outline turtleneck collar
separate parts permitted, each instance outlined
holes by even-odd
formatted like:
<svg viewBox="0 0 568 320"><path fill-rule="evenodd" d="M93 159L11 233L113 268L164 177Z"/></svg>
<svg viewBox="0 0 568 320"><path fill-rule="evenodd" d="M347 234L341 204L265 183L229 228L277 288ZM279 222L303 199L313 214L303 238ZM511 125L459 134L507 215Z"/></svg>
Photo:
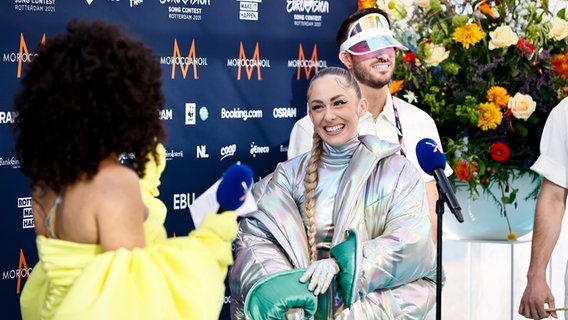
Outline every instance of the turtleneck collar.
<svg viewBox="0 0 568 320"><path fill-rule="evenodd" d="M332 146L323 141L323 151L321 156L321 160L325 163L332 164L344 164L349 162L353 155L356 149L359 145L361 143L358 136L348 141L344 144L339 146Z"/></svg>

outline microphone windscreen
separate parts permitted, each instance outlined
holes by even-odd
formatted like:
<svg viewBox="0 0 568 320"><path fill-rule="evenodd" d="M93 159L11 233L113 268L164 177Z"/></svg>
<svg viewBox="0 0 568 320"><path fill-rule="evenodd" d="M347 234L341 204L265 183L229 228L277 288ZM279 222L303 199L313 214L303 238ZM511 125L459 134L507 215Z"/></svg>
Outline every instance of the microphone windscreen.
<svg viewBox="0 0 568 320"><path fill-rule="evenodd" d="M246 165L239 163L237 163L230 166L224 173L216 193L217 202L218 202L223 210L235 210L241 206L244 203L246 194L253 182L253 172L251 168Z"/></svg>
<svg viewBox="0 0 568 320"><path fill-rule="evenodd" d="M446 165L446 158L440 147L437 142L432 139L428 138L424 138L417 143L416 148L417 159L422 170L431 175L432 175L434 168L440 168L444 169Z"/></svg>

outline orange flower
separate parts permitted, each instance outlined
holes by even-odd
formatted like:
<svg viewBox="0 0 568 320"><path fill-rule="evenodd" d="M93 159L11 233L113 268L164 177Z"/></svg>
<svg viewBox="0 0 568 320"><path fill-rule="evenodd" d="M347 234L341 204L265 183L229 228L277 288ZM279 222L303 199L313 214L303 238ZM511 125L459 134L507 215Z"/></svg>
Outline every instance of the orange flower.
<svg viewBox="0 0 568 320"><path fill-rule="evenodd" d="M489 5L487 4L487 0L483 0L479 6L480 7L478 7L481 12L495 19L496 17L493 11Z"/></svg>
<svg viewBox="0 0 568 320"><path fill-rule="evenodd" d="M566 80L568 77L568 52L566 53L554 55L551 62L552 63L554 72L555 72L560 75L562 80Z"/></svg>
<svg viewBox="0 0 568 320"><path fill-rule="evenodd" d="M504 107L507 106L510 96L505 88L504 88L500 86L492 86L487 92L487 99L491 102L500 107Z"/></svg>
<svg viewBox="0 0 568 320"><path fill-rule="evenodd" d="M474 176L474 172L476 172L478 168L474 167L470 167L469 163L467 162L462 161L458 159L455 166L454 171L456 174L457 178L461 181L467 181L471 180Z"/></svg>
<svg viewBox="0 0 568 320"><path fill-rule="evenodd" d="M389 91L391 94L395 94L396 93L402 89L404 85L404 80L393 80L389 87Z"/></svg>
<svg viewBox="0 0 568 320"><path fill-rule="evenodd" d="M376 0L358 0L358 10L366 8L376 7Z"/></svg>

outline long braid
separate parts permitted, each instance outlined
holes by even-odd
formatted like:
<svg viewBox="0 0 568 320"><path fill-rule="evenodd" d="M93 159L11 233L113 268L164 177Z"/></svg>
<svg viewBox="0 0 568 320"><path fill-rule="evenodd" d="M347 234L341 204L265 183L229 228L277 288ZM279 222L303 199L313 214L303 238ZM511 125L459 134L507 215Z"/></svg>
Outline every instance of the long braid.
<svg viewBox="0 0 568 320"><path fill-rule="evenodd" d="M323 145L321 137L314 131L313 140L312 153L309 160L304 180L306 204L306 215L308 219L308 242L309 246L310 262L314 262L316 259L316 231L315 208L315 191L318 181L318 170L321 152L322 154Z"/></svg>
<svg viewBox="0 0 568 320"><path fill-rule="evenodd" d="M308 230L307 230L309 250L310 262L315 262L317 252L316 245L316 221L315 202L316 204L315 190L318 183L318 169L323 148L323 140L314 129L312 152L308 163L304 180L306 207L306 215L308 219ZM329 75L336 76L338 81L347 87L352 88L355 92L358 98L362 100L362 94L357 82L353 75L345 69L337 67L330 67L320 70L311 80L307 90L308 102L310 99L312 84L318 79L324 76Z"/></svg>

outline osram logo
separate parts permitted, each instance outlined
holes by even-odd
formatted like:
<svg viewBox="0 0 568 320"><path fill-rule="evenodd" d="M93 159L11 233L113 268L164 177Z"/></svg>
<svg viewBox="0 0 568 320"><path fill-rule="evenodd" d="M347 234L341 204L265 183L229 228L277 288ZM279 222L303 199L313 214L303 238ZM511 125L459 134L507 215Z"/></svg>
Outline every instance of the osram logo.
<svg viewBox="0 0 568 320"><path fill-rule="evenodd" d="M17 71L17 78L20 78L22 74L22 67L23 63L28 63L32 61L35 56L37 56L37 53L30 53L28 47L28 46L23 33L20 33L19 49L18 53L13 52L11 53L3 53L3 62L17 62L18 66ZM41 40L41 44L44 45L46 40L46 36L44 33Z"/></svg>
<svg viewBox="0 0 568 320"><path fill-rule="evenodd" d="M238 59L227 59L227 66L232 67L238 67L237 80L241 80L242 68L244 67L247 75L247 79L250 80L256 67L257 73L257 80L262 80L261 68L270 68L270 60L266 59L261 59L259 45L257 41L253 54L252 58L249 59L246 54L242 41L240 41L239 55Z"/></svg>
<svg viewBox="0 0 568 320"><path fill-rule="evenodd" d="M182 73L183 78L186 79L189 68L191 65L193 68L193 79L199 79L197 66L206 66L208 65L206 57L197 57L196 52L195 39L192 40L190 48L187 56L182 56L180 48L178 42L176 38L174 38L174 43L172 56L162 57L160 59L160 63L167 65L172 65L171 79L175 79L176 73L176 68L178 65Z"/></svg>
<svg viewBox="0 0 568 320"><path fill-rule="evenodd" d="M310 79L312 70L315 68L314 73L315 74L319 73L319 68L323 68L327 67L327 60L318 60L317 44L314 44L310 59L308 61L306 58L302 44L300 42L299 47L298 60L288 60L288 67L293 68L297 68L297 80L300 80L302 71L303 69L306 79Z"/></svg>
<svg viewBox="0 0 568 320"><path fill-rule="evenodd" d="M20 294L22 286L22 278L29 277L31 273L33 268L29 267L26 260L22 249L20 248L19 260L18 265L18 269L7 270L2 272L2 280L6 280L17 279L16 290L16 294Z"/></svg>

